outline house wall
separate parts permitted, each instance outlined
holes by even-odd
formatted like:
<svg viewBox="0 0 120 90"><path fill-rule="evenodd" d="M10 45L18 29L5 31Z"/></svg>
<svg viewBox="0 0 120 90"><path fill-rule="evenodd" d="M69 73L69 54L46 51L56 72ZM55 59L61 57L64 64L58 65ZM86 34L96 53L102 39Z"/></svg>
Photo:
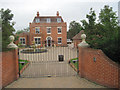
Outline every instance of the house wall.
<svg viewBox="0 0 120 90"><path fill-rule="evenodd" d="M25 34L23 35L19 35L19 37L17 41L15 41L15 45L16 43L18 45L20 41L20 38L23 37L25 38L25 45L29 45L29 36Z"/></svg>
<svg viewBox="0 0 120 90"><path fill-rule="evenodd" d="M66 23L30 23L30 38L29 36L30 42L30 46L32 44L32 40L33 41L35 36L37 36L41 37L41 42L46 41L46 37L51 36L53 41L55 41L56 45L56 46L67 46L67 27ZM57 39L58 37L62 37L62 44L57 45L59 44L57 44ZM40 27L40 34L35 34L35 27ZM62 27L62 34L58 34L57 31L57 27ZM51 27L51 34L47 34L47 27Z"/></svg>
<svg viewBox="0 0 120 90"><path fill-rule="evenodd" d="M114 88L118 88L118 87L120 88L119 80L120 81L119 75L120 69L120 67L118 70L118 64L117 64L111 60L100 50L96 50L89 48L83 48L79 47L79 74L80 76L88 79L99 84L109 87ZM96 61L94 61L95 59L93 58L96 58Z"/></svg>
<svg viewBox="0 0 120 90"><path fill-rule="evenodd" d="M73 40L74 46L76 48L77 48L79 43L83 41L81 40Z"/></svg>
<svg viewBox="0 0 120 90"><path fill-rule="evenodd" d="M1 52L2 54L2 62L0 64L3 64L1 65L0 66L2 66L2 87L5 87L6 86L15 80L19 79L18 78L19 67L18 64L18 50L14 50L6 52Z"/></svg>

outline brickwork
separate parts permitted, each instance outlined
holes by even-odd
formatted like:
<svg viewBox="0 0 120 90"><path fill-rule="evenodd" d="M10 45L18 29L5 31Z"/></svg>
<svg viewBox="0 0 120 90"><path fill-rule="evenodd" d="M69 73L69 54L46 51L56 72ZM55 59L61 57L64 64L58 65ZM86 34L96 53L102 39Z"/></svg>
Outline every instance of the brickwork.
<svg viewBox="0 0 120 90"><path fill-rule="evenodd" d="M22 37L26 38L25 39L26 46L27 45L32 45L35 40L34 38L39 37L40 39L40 44L36 45L39 46L41 46L39 47L43 46L43 44L46 46L48 46L48 42L47 37L50 37L51 38L50 45L51 46L55 45L58 46L67 46L67 23L63 21L62 17L60 15L59 17L59 12L57 12L56 16L39 16L39 12L37 12L37 16L35 16L35 17L33 21L34 22L29 23L30 32L25 35L26 34L21 34L19 35L19 39ZM58 44L58 38L61 38L62 41L61 44ZM51 33L47 33L47 29L49 26ZM61 28L61 33L58 33L58 28ZM35 28L38 28L39 29L37 33L34 31L36 31ZM37 19L41 20L38 22L36 22L36 18ZM48 24L47 19L50 19L50 21ZM15 42L17 45L19 41L20 42L19 40ZM58 19L62 20L59 22L56 20Z"/></svg>
<svg viewBox="0 0 120 90"><path fill-rule="evenodd" d="M118 88L119 87L120 89L119 79L118 64L117 64L111 60L100 50L96 50L89 48L83 48L79 47L79 72L80 76L88 79L92 81L108 87L114 88Z"/></svg>
<svg viewBox="0 0 120 90"><path fill-rule="evenodd" d="M66 25L67 27L66 23L62 22L63 23L36 23L38 24L34 23L30 23L30 38L29 36L30 43L29 43L31 46L32 42L33 40L34 42L34 37L41 37L41 42L42 42L46 41L47 37L51 37L52 38L52 42L53 40L57 47L58 46L67 46L67 29ZM40 34L35 34L35 27L40 27ZM60 34L57 33L57 27L62 27L62 33ZM58 40L58 37L61 37L62 39L62 44L57 44ZM47 34L47 27L51 27L51 34ZM41 45L43 44L45 43L41 43Z"/></svg>
<svg viewBox="0 0 120 90"><path fill-rule="evenodd" d="M18 66L18 54L17 50L11 50L13 51L3 52L2 53L2 87L5 87L6 86L18 78L19 67Z"/></svg>
<svg viewBox="0 0 120 90"><path fill-rule="evenodd" d="M78 44L82 42L82 40L73 40L74 46L76 49L78 46Z"/></svg>

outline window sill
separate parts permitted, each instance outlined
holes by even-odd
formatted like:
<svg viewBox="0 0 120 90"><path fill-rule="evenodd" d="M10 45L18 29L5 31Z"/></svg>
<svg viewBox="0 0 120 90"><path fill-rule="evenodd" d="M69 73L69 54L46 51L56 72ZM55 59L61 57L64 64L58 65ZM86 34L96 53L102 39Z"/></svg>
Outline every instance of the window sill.
<svg viewBox="0 0 120 90"><path fill-rule="evenodd" d="M61 34L63 33L59 33L57 34Z"/></svg>

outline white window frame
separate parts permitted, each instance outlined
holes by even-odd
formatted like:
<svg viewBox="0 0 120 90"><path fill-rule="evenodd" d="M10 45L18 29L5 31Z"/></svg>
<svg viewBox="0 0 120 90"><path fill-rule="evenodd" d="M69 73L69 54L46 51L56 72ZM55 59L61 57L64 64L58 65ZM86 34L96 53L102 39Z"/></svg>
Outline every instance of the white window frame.
<svg viewBox="0 0 120 90"><path fill-rule="evenodd" d="M47 18L46 21L47 23L51 23L51 18Z"/></svg>
<svg viewBox="0 0 120 90"><path fill-rule="evenodd" d="M57 40L58 44L62 44L62 37L58 37ZM58 42L58 38L61 38L61 43Z"/></svg>
<svg viewBox="0 0 120 90"><path fill-rule="evenodd" d="M57 27L57 32L58 34L62 34L62 27ZM61 28L61 33L58 32L58 28Z"/></svg>
<svg viewBox="0 0 120 90"><path fill-rule="evenodd" d="M35 34L40 34L40 27L36 27L35 28ZM39 33L36 33L36 28L38 29L39 28Z"/></svg>
<svg viewBox="0 0 120 90"><path fill-rule="evenodd" d="M57 18L57 22L60 23L61 23L61 18Z"/></svg>
<svg viewBox="0 0 120 90"><path fill-rule="evenodd" d="M41 37L34 37L34 41L36 46L39 45L41 45ZM40 38L40 44L36 44L35 39L36 38Z"/></svg>
<svg viewBox="0 0 120 90"><path fill-rule="evenodd" d="M40 23L40 18L35 18L35 23Z"/></svg>
<svg viewBox="0 0 120 90"><path fill-rule="evenodd" d="M47 34L51 34L51 27L47 27ZM50 33L48 33L48 28L50 28Z"/></svg>
<svg viewBox="0 0 120 90"><path fill-rule="evenodd" d="M20 37L19 40L21 44L24 45L26 45L26 38L24 37ZM25 44L22 43L24 42L21 43L21 39L25 39Z"/></svg>

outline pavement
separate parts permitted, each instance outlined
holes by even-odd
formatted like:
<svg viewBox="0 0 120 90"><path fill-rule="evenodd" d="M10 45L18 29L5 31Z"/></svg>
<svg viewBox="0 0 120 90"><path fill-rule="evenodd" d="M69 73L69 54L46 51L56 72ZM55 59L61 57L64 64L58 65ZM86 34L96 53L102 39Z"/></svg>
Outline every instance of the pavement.
<svg viewBox="0 0 120 90"><path fill-rule="evenodd" d="M27 60L31 61L29 65L21 75L22 78L20 78L16 81L15 81L6 87L7 88L106 88L104 87L89 81L88 80L84 78L79 78L81 77L77 76L77 72L75 72L73 68L68 64L68 60L72 59L77 57L77 50L72 48L66 47L58 47L54 48L47 48L48 51L46 53L32 54L24 54L20 53L20 59ZM58 55L64 55L64 60L63 62L59 62L58 59Z"/></svg>
<svg viewBox="0 0 120 90"><path fill-rule="evenodd" d="M81 78L78 76L68 76L70 77L66 76L68 77L55 77L39 78L20 78L16 81L15 81L6 87L7 88L105 88L107 87L101 86L99 85L91 82L83 78Z"/></svg>

